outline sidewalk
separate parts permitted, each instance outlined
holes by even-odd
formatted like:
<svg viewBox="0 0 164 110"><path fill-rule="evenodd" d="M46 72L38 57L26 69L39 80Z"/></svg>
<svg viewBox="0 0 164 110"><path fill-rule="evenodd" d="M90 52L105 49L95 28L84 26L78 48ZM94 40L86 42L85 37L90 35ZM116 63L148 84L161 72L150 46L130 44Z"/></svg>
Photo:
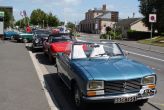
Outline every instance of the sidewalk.
<svg viewBox="0 0 164 110"><path fill-rule="evenodd" d="M7 41L6 40L4 44L0 42L0 88L1 86L0 93L0 110L50 110L47 100L42 87L38 78L37 74L30 57L26 49L24 44L18 43L14 43Z"/></svg>

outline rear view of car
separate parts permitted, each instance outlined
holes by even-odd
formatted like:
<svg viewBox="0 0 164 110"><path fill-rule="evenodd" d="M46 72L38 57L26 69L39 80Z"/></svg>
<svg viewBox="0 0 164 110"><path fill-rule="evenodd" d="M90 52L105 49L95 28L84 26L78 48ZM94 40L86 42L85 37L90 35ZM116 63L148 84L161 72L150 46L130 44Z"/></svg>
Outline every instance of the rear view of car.
<svg viewBox="0 0 164 110"><path fill-rule="evenodd" d="M58 34L54 33L56 34L51 34L48 38L48 40L44 42L43 46L43 50L45 54L47 54L50 60L50 61L54 61L55 58L57 53L59 52L63 52L65 49L67 44L71 43L72 42L72 38L70 34L66 33L56 33Z"/></svg>

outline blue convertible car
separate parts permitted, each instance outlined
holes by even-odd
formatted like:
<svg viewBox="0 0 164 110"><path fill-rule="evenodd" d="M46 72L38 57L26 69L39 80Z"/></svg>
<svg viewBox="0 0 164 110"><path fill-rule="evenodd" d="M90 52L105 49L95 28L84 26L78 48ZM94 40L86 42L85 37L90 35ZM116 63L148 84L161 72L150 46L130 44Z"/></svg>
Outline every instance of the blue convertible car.
<svg viewBox="0 0 164 110"><path fill-rule="evenodd" d="M16 32L12 31L8 31L4 32L4 39L10 39L10 40L17 36L18 36L20 35Z"/></svg>
<svg viewBox="0 0 164 110"><path fill-rule="evenodd" d="M121 49L117 43L111 42L106 45L90 43L75 42L69 45L68 45L64 53L58 53L56 61L56 64L59 76L73 93L74 100L77 107L81 107L83 104L91 102L100 102L121 103L134 102L139 105L143 105L149 98L153 97L156 93L156 74L147 66L136 61L128 59Z"/></svg>

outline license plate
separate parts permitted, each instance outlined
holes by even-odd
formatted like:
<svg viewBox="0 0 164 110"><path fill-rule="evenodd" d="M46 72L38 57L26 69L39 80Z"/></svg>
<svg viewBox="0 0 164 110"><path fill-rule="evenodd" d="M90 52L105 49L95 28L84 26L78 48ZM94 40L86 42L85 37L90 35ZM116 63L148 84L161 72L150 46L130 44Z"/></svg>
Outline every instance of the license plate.
<svg viewBox="0 0 164 110"><path fill-rule="evenodd" d="M115 98L114 103L120 103L133 102L137 100L137 97L122 97L120 98Z"/></svg>

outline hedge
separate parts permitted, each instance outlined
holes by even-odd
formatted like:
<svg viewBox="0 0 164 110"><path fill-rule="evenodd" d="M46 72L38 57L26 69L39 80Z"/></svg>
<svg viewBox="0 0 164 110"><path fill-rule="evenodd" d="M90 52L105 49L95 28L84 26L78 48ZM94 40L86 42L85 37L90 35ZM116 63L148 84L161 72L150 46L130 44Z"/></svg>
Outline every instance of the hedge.
<svg viewBox="0 0 164 110"><path fill-rule="evenodd" d="M149 32L133 31L135 32L127 32L127 36L128 40L138 40L147 39L151 37L151 33ZM153 34L153 36L157 35L158 34Z"/></svg>

